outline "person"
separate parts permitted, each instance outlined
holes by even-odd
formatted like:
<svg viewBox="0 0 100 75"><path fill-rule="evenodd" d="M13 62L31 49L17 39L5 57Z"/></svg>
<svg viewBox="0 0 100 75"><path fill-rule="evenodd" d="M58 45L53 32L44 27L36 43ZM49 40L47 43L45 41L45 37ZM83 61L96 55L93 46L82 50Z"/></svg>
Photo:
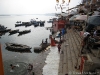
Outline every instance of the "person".
<svg viewBox="0 0 100 75"><path fill-rule="evenodd" d="M42 38L42 40L42 45L44 42Z"/></svg>
<svg viewBox="0 0 100 75"><path fill-rule="evenodd" d="M59 35L61 41L61 39L62 33L61 29Z"/></svg>
<svg viewBox="0 0 100 75"><path fill-rule="evenodd" d="M84 32L83 37L85 37L89 34L91 33L87 32Z"/></svg>
<svg viewBox="0 0 100 75"><path fill-rule="evenodd" d="M54 38L53 39L51 34L50 37L49 35L51 42L50 40L51 46L56 46L56 44Z"/></svg>
<svg viewBox="0 0 100 75"><path fill-rule="evenodd" d="M14 68L17 67L19 67L19 65L16 65L10 64L11 69L10 72L14 72Z"/></svg>
<svg viewBox="0 0 100 75"><path fill-rule="evenodd" d="M48 38L47 37L45 41L46 45L48 42L48 40L47 42Z"/></svg>
<svg viewBox="0 0 100 75"><path fill-rule="evenodd" d="M65 28L62 29L62 35L64 39L65 29Z"/></svg>
<svg viewBox="0 0 100 75"><path fill-rule="evenodd" d="M10 64L12 71L15 67L17 67L12 64Z"/></svg>
<svg viewBox="0 0 100 75"><path fill-rule="evenodd" d="M62 45L58 44L58 50L60 53L61 46Z"/></svg>
<svg viewBox="0 0 100 75"><path fill-rule="evenodd" d="M28 66L28 70L31 71L33 69L33 65L29 64Z"/></svg>
<svg viewBox="0 0 100 75"><path fill-rule="evenodd" d="M93 48L98 49L99 46L100 48L100 41L99 43L100 39L100 30L96 29L93 34L93 36L95 40L93 46Z"/></svg>
<svg viewBox="0 0 100 75"><path fill-rule="evenodd" d="M89 48L88 40L91 35L89 33L87 36L83 38L82 42L82 46L81 53L83 53L83 50L86 45L86 47L88 50Z"/></svg>
<svg viewBox="0 0 100 75"><path fill-rule="evenodd" d="M98 39L100 35L100 30L95 30L93 34L94 38Z"/></svg>
<svg viewBox="0 0 100 75"><path fill-rule="evenodd" d="M33 65L31 64L30 63L31 71L33 69Z"/></svg>

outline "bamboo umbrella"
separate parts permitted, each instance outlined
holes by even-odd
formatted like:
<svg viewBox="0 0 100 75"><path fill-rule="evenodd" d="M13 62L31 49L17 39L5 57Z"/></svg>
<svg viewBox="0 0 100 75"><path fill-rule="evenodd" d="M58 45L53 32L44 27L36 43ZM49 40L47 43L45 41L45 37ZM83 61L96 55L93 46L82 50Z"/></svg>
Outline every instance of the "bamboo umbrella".
<svg viewBox="0 0 100 75"><path fill-rule="evenodd" d="M84 21L88 20L87 19L87 15L80 15L76 17L75 20Z"/></svg>

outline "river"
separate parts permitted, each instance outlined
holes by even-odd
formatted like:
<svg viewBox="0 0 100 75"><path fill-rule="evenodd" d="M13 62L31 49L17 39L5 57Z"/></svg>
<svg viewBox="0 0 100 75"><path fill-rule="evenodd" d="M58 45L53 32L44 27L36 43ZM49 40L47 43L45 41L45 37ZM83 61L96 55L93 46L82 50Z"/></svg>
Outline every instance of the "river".
<svg viewBox="0 0 100 75"><path fill-rule="evenodd" d="M9 16L0 16L0 24L6 26L8 28L13 29L11 30L17 29L21 30L19 31L31 29L31 33L26 34L21 36L18 36L18 33L13 35L9 36L9 33L7 33L2 36L1 35L0 41L2 48L2 54L4 67L5 75L12 75L14 74L7 73L10 71L9 68L11 66L8 66L12 63L16 64L17 63L22 64L22 68L23 66L22 62L23 63L31 63L35 61L35 59L38 55L36 52L35 54L33 49L35 49L33 48L39 46L42 41L42 39L46 40L44 39L49 38L50 33L51 34L49 30L46 30L46 27L51 27L52 24L51 23L47 23L47 21L51 18L55 17L55 16L39 15L11 15ZM6 45L4 44L8 42L12 43L16 43L23 44L30 46L31 48L32 46L31 53L22 53L9 51L6 49L5 48ZM28 22L32 19L41 20L45 20L45 23L44 27L39 27L41 26L35 27L33 25L28 27L15 27L16 22L19 21L24 22ZM14 75L17 75L17 74L18 72L15 74ZM20 75L22 74L18 74L19 75ZM36 19L37 18L39 19Z"/></svg>

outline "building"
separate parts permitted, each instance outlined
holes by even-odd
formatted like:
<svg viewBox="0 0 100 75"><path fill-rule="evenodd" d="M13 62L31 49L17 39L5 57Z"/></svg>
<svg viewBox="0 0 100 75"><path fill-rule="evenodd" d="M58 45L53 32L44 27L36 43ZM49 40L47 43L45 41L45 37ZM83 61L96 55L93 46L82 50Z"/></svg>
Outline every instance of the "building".
<svg viewBox="0 0 100 75"><path fill-rule="evenodd" d="M52 24L53 32L56 32L65 27L66 23L66 20L64 19L57 19L55 20L54 20Z"/></svg>

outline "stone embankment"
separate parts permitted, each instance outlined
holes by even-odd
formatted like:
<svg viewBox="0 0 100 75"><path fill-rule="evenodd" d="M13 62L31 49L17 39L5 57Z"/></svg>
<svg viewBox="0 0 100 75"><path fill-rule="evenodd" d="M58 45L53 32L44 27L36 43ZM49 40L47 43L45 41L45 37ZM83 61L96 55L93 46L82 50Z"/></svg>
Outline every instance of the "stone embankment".
<svg viewBox="0 0 100 75"><path fill-rule="evenodd" d="M74 31L73 29L68 29L67 31L67 35L66 33L64 37L66 41L62 44L61 48L61 52L62 51L60 55L60 59L59 68L58 75L64 75L68 74L69 75L78 75L75 73L81 72L79 70L75 69L75 66L78 67L80 63L80 62L79 58L80 60L79 54L80 56L81 44L81 38L77 32L78 31Z"/></svg>

